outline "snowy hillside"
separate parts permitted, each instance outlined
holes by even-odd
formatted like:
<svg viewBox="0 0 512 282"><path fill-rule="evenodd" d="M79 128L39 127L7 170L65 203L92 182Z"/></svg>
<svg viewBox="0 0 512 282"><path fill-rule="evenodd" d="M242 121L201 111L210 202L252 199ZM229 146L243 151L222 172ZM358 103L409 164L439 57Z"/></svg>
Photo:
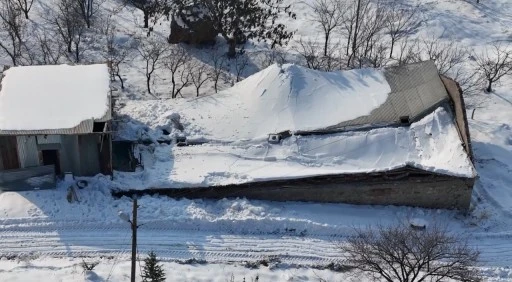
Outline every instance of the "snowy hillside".
<svg viewBox="0 0 512 282"><path fill-rule="evenodd" d="M470 235L470 244L482 251L480 267L486 281L512 281L512 75L505 76L493 86L494 92L484 93L485 82L472 87L478 56L499 42L505 50L512 50L512 0L429 0L400 0L401 5L418 9L419 22L397 44L389 60L389 49L360 61L369 65L381 63L377 69L346 70L347 35L343 27L332 37L328 47L339 60L329 72L307 69L308 65L322 64L321 69L333 67L324 61L307 61L311 56L321 58L324 36L311 7L312 1L285 0L296 14L296 19L281 19L294 34L288 45L271 50L268 44L252 40L245 44L245 56L230 60L223 57L228 44L219 36L216 47L198 48L186 45L170 45L165 41L170 31L168 18L160 17L149 35L143 27L143 12L119 0L104 0L92 28L83 30L77 52L68 52L52 22L59 0L36 0L26 22L24 40L39 54L21 57L22 64L59 63L78 64L104 63L108 58L108 41L112 41L124 57L118 69L125 88L117 77L115 82L117 139L153 141L184 135L191 141L210 144L178 148L172 143L137 147L147 168L132 173L116 172L114 181L104 176L88 177L89 187L79 191L79 202L68 203L68 183L61 182L55 191L0 192L0 281L69 281L127 281L129 273L130 227L118 217L118 211L131 212L131 198L112 198L111 189L143 188L167 185L172 187L218 185L340 172L383 170L409 165L458 176L478 176L473 193L471 209L466 213L405 207L357 206L340 204L280 203L241 199L207 200L172 199L156 196L145 196L140 199L139 218L144 225L139 228L139 253L155 250L163 258L168 273L176 273L167 281L229 281L232 273L239 282L259 276L261 281L365 281L365 277L318 268L332 267L342 256L335 243L352 234L353 226L384 225L413 218L431 222L444 222L452 232ZM267 134L290 130L305 130L331 125L367 114L384 102L390 90L379 68L416 56L429 60L428 46L435 56L456 58L446 64L437 64L449 75L465 81L468 88L466 102L475 161L474 168L463 152L456 130L442 108L408 128L377 129L368 132L340 133L324 137L292 137L278 148L268 145ZM217 94L212 79L207 80L198 92L191 81L182 86L180 76L192 65L182 66L177 70L178 87L184 86L175 99L171 99L172 85L168 56L158 63L148 84L146 74L146 62L142 56L144 43L152 40L167 47L172 55L186 50L186 60L196 67L205 65L207 73L215 72L215 61L222 57ZM100 262L92 277L85 277L79 265L82 257ZM22 118L32 116L20 109L0 108L0 125L7 124L1 117L7 113ZM61 111L67 115L79 114L84 104L80 101L67 101L75 106ZM32 90L41 86L42 81L17 81L20 88ZM39 48L44 41L54 50L61 48L64 52L42 54ZM269 267L245 268L247 262L272 261ZM184 132L173 131L167 136L162 130L175 126L177 120L185 127ZM0 65L13 65L7 53L0 49ZM389 44L389 36L384 32L373 43ZM425 135L446 136L445 143L433 142ZM0 25L0 40L7 43L8 35ZM37 113L45 117L37 121L51 120L53 113ZM348 99L355 93L361 94L361 99ZM190 259L207 263L189 265Z"/></svg>

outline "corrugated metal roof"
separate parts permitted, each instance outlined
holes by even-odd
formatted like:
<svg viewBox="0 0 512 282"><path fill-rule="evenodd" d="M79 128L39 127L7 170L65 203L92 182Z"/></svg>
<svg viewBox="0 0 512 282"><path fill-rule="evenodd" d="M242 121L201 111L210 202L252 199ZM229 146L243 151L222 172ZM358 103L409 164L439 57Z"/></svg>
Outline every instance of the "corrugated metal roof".
<svg viewBox="0 0 512 282"><path fill-rule="evenodd" d="M40 130L0 130L0 135L75 135L93 133L94 122L105 122L111 120L111 110L108 110L102 118L98 120L93 120L93 119L82 121L78 126L71 128L56 129Z"/></svg>
<svg viewBox="0 0 512 282"><path fill-rule="evenodd" d="M385 125L400 124L400 118L407 115L412 123L432 111L432 109L444 102L449 100L449 96L441 80L436 66L432 60L403 66L393 67L385 69L385 76L391 88L391 92L386 100L381 106L374 110L367 116L363 116L349 121L343 122L335 126L320 130L318 131L332 131L349 128L354 128L375 125Z"/></svg>

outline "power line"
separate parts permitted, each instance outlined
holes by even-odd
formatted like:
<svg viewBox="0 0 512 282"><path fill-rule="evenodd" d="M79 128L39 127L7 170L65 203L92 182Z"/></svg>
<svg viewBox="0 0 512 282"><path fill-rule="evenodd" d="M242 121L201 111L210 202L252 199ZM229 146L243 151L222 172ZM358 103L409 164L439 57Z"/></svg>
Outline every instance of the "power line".
<svg viewBox="0 0 512 282"><path fill-rule="evenodd" d="M108 276L107 277L106 282L108 282L110 278L113 273L113 271L116 265L119 260L120 256L117 256L115 259L110 271L109 272ZM126 241L127 238L130 233L127 233L122 241L122 242ZM126 252L124 249L122 252Z"/></svg>

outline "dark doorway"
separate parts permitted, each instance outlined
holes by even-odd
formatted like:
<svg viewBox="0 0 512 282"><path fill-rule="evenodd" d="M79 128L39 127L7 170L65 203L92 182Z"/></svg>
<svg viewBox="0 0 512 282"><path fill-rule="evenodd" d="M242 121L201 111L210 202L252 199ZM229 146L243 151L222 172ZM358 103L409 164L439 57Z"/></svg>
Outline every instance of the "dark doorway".
<svg viewBox="0 0 512 282"><path fill-rule="evenodd" d="M18 156L17 147L17 140L15 136L0 136L0 161L2 161L2 166L4 170L16 169L20 169L20 164Z"/></svg>
<svg viewBox="0 0 512 282"><path fill-rule="evenodd" d="M44 165L54 165L55 167L55 173L56 175L60 175L61 173L60 165L59 156L58 150L42 150L43 164Z"/></svg>

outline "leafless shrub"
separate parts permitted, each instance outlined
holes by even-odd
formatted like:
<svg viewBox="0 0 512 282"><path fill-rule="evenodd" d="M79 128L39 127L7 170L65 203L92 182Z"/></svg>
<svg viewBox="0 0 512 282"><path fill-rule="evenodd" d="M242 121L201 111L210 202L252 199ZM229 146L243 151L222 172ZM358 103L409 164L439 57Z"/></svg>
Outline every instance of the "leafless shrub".
<svg viewBox="0 0 512 282"><path fill-rule="evenodd" d="M189 68L192 66L188 63L191 59L191 58L186 49L179 45L172 45L169 49L169 51L164 61L164 65L170 73L172 86L171 93L171 97L174 98L181 94L181 90L188 85L190 78L190 72ZM178 77L180 80L178 83Z"/></svg>
<svg viewBox="0 0 512 282"><path fill-rule="evenodd" d="M447 74L453 70L467 59L469 55L467 49L461 46L457 43L452 41L447 42L443 42L436 38L432 37L432 38L422 41L422 47L423 53L427 56L422 58L424 60L430 60L434 61L437 67L440 74Z"/></svg>
<svg viewBox="0 0 512 282"><path fill-rule="evenodd" d="M414 229L404 224L387 227L380 225L375 229L370 228L364 229L356 229L356 234L348 239L346 243L340 246L341 250L348 255L347 263L359 271L370 275L374 278L392 282L443 281L449 279L460 281L481 281L480 275L474 267L478 261L479 253L468 245L466 238L449 233L447 229L436 224L423 230Z"/></svg>
<svg viewBox="0 0 512 282"><path fill-rule="evenodd" d="M208 68L205 64L198 61L196 61L189 67L190 73L190 78L196 90L196 96L199 97L200 95L200 90L203 85L208 81L209 77Z"/></svg>
<svg viewBox="0 0 512 282"><path fill-rule="evenodd" d="M316 0L308 5L313 11L313 16L312 20L320 25L324 34L324 50L323 55L328 56L329 43L331 38L332 33L338 29L343 24L344 16L346 12L346 2L337 0Z"/></svg>
<svg viewBox="0 0 512 282"><path fill-rule="evenodd" d="M299 39L299 46L295 50L302 58L305 62L305 66L312 69L326 71L333 71L341 68L341 60L336 52L339 50L338 45L332 45L328 50L328 55L323 57L323 54L318 47L317 42L310 40L305 40Z"/></svg>
<svg viewBox="0 0 512 282"><path fill-rule="evenodd" d="M13 2L18 8L18 9L22 11L25 17L25 19L29 19L29 13L33 5L34 1L35 0L14 0Z"/></svg>
<svg viewBox="0 0 512 282"><path fill-rule="evenodd" d="M0 47L7 55L11 60L11 61L14 66L19 65L25 50L25 41L26 23L21 10L10 0L0 0L0 37L3 33L6 39L0 38Z"/></svg>
<svg viewBox="0 0 512 282"><path fill-rule="evenodd" d="M148 93L152 95L151 88L151 84L153 75L155 71L159 68L160 64L160 60L166 55L168 50L168 46L167 42L158 39L153 37L147 38L139 38L138 41L139 43L137 49L138 52L144 61L145 63L144 67L146 80L146 85Z"/></svg>
<svg viewBox="0 0 512 282"><path fill-rule="evenodd" d="M80 265L83 269L84 273L86 271L92 271L98 264L99 266L99 261L89 262L84 261L86 260L82 260L82 263L81 261Z"/></svg>
<svg viewBox="0 0 512 282"><path fill-rule="evenodd" d="M285 53L275 49L271 49L273 50L266 51L262 53L262 58L261 62L262 68L266 68L276 63L281 65L286 63L287 62L286 55Z"/></svg>
<svg viewBox="0 0 512 282"><path fill-rule="evenodd" d="M493 92L492 84L498 83L500 79L507 75L512 74L512 51L509 46L498 43L496 43L484 51L478 54L475 54L476 62L478 66L477 70L481 75L487 82L486 92Z"/></svg>
<svg viewBox="0 0 512 282"><path fill-rule="evenodd" d="M398 56L396 59L398 65L404 65L416 62L421 61L421 53L419 41L406 37L398 42Z"/></svg>
<svg viewBox="0 0 512 282"><path fill-rule="evenodd" d="M224 74L224 68L226 64L226 58L224 54L217 49L216 48L212 48L212 49L209 53L209 59L211 63L212 67L210 70L209 75L210 79L214 82L214 86L215 92L218 92L218 84L221 78Z"/></svg>
<svg viewBox="0 0 512 282"><path fill-rule="evenodd" d="M385 25L386 30L389 35L391 40L389 52L389 58L392 58L395 45L398 41L407 36L411 34L418 26L421 22L419 15L419 7L415 7L411 8L406 7L397 0L392 0L387 6L386 12Z"/></svg>
<svg viewBox="0 0 512 282"><path fill-rule="evenodd" d="M246 54L243 50L239 52L239 54L232 59L235 63L236 81L237 82L241 81L242 78L245 70L248 67L249 63L249 58L247 52Z"/></svg>
<svg viewBox="0 0 512 282"><path fill-rule="evenodd" d="M374 68L378 68L386 66L389 60L387 54L389 48L388 48L386 43L381 41L380 37L372 38L372 42L368 45L372 47L368 51L365 57L362 58L365 60L359 63L360 66L370 66ZM360 59L361 61L361 56Z"/></svg>

